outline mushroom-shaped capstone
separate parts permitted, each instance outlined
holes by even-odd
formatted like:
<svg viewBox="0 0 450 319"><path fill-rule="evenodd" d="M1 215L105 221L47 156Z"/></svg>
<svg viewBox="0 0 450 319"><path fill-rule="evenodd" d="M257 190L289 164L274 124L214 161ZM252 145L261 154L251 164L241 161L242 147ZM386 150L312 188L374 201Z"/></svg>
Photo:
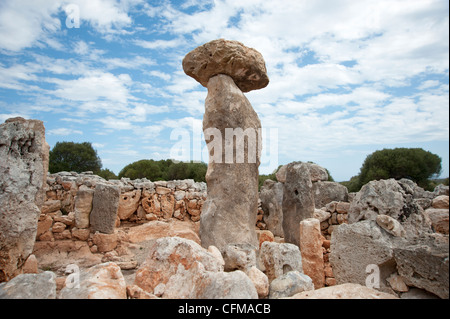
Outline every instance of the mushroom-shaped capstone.
<svg viewBox="0 0 450 319"><path fill-rule="evenodd" d="M185 56L182 63L184 72L199 82L202 86L206 87L210 78L219 74L224 74L230 76L242 92L249 92L249 91L263 88L267 86L269 81L264 60L261 54L253 48L249 48L237 41L233 41L222 39L214 40L196 48Z"/></svg>

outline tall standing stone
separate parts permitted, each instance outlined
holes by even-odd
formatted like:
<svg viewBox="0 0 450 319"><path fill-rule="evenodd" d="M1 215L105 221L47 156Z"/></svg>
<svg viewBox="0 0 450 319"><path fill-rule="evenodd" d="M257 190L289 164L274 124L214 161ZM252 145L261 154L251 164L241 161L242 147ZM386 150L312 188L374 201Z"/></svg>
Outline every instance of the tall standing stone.
<svg viewBox="0 0 450 319"><path fill-rule="evenodd" d="M294 162L287 165L286 170L286 179L283 185L283 201L282 205L283 211L283 228L286 242L300 246L299 224L302 220L313 217L315 205L314 200L314 196L312 190L313 185L311 180L311 176L308 163L298 162Z"/></svg>
<svg viewBox="0 0 450 319"><path fill-rule="evenodd" d="M283 184L279 182L275 182L270 179L266 180L261 188L260 193L261 205L264 212L264 221L267 225L267 229L271 231L274 236L284 237L283 226L282 228L283 214L282 208L283 196Z"/></svg>
<svg viewBox="0 0 450 319"><path fill-rule="evenodd" d="M243 93L264 87L269 84L264 61L260 53L238 42L219 39L205 44L188 53L183 61L183 68L186 74L192 77L208 88L203 121L203 129L209 152L209 162L206 178L208 189L208 196L203 206L200 222L200 235L203 247L213 245L222 250L230 243L246 243L258 246L255 228L258 200L258 169L260 162L261 137L260 132L261 124L257 114Z"/></svg>
<svg viewBox="0 0 450 319"><path fill-rule="evenodd" d="M90 214L90 224L93 231L98 231L102 233L111 234L114 232L116 220L117 220L118 214L120 195L120 190L119 186L97 183L95 189L93 199L92 210Z"/></svg>
<svg viewBox="0 0 450 319"><path fill-rule="evenodd" d="M45 140L45 129L42 121L34 120L26 120L22 118L13 118L0 125L0 282L7 281L21 273L21 268L31 253L33 248L37 231L37 225L41 207L45 198L44 187L47 177L49 153L49 147Z"/></svg>
<svg viewBox="0 0 450 319"><path fill-rule="evenodd" d="M300 249L302 257L303 272L310 277L314 284L314 288L317 289L324 287L325 280L324 271L324 265L320 224L320 220L313 218L309 218L300 222Z"/></svg>

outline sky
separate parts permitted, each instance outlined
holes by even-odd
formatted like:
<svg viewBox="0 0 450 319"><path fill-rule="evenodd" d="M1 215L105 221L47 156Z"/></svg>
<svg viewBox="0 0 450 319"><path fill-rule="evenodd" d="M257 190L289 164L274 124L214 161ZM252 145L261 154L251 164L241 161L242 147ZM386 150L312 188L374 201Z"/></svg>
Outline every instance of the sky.
<svg viewBox="0 0 450 319"><path fill-rule="evenodd" d="M335 181L345 181L358 174L366 156L377 150L401 147L419 147L442 158L442 177L449 177L449 0L282 0L149 1L137 0L0 0L0 122L15 116L43 120L50 148L62 141L91 142L105 167L118 174L126 164L143 159L208 160L201 130L207 89L183 72L182 59L188 52L205 43L220 38L239 41L263 54L270 82L266 88L245 93L261 120L264 141L260 174L269 174L279 165L297 161L312 161L328 169Z"/></svg>

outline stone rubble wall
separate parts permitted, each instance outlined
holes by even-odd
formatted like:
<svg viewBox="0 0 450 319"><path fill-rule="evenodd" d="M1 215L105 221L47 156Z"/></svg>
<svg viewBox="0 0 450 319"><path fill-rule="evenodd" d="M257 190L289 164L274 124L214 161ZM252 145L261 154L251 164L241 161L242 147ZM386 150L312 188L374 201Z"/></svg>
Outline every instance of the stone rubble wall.
<svg viewBox="0 0 450 319"><path fill-rule="evenodd" d="M320 212L315 211L315 215L314 217L320 220L320 227L322 235L322 248L323 252L324 268L325 286L332 286L336 284L336 280L333 273L332 267L329 261L330 253L331 235L334 229L340 225L348 223L348 211L350 207L350 202L332 201L325 206L320 209Z"/></svg>
<svg viewBox="0 0 450 319"><path fill-rule="evenodd" d="M37 241L73 240L90 241L90 233L94 231L90 222L89 215L93 207L92 203L97 183L120 187L120 193L118 209L114 225L119 228L121 224L142 224L148 221L157 220L165 220L173 218L180 220L190 220L195 222L199 220L202 206L206 198L206 183L199 183L192 180L160 181L152 182L146 179L131 180L127 178L107 181L91 172L78 173L72 172L61 172L54 174L48 174L47 183L45 187L46 197L38 222Z"/></svg>

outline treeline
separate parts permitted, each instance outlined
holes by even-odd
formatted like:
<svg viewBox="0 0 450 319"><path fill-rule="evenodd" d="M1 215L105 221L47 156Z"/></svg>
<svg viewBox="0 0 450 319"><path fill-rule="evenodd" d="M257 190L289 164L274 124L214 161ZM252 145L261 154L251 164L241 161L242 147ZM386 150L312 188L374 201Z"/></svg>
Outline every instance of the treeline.
<svg viewBox="0 0 450 319"><path fill-rule="evenodd" d="M438 184L437 178L441 173L442 169L441 162L441 158L437 155L419 148L397 148L393 149L385 149L377 151L367 156L362 166L358 175L352 177L349 181L340 183L348 188L349 192L356 192L360 190L362 186L371 181L376 180L393 178L398 180L404 178L410 179L426 190L432 191ZM448 178L441 181L448 186Z"/></svg>
<svg viewBox="0 0 450 319"><path fill-rule="evenodd" d="M55 173L62 171L74 171L78 172L89 171L106 179L116 179L124 177L132 179L146 178L153 181L164 180L173 180L192 179L198 182L204 182L208 164L195 162L181 162L170 160L158 160L146 159L137 161L127 165L121 170L117 176L110 170L102 167L102 163L96 151L89 142L80 143L68 142L58 142L50 152L49 171ZM394 178L398 179L405 178L410 179L426 190L432 191L439 183L449 185L449 179L435 179L442 173L441 157L420 148L396 148L376 151L366 157L358 175L353 177L348 181L340 183L348 188L349 192L358 192L362 186L373 180ZM259 176L259 187L261 187L266 179L276 180L276 173L282 165L281 165L271 174ZM329 181L334 181L328 169Z"/></svg>
<svg viewBox="0 0 450 319"><path fill-rule="evenodd" d="M119 173L118 178L126 177L132 179L146 178L152 181L165 180L175 180L192 179L198 182L205 182L205 177L207 169L207 164L190 161L191 162L175 162L172 160L162 160L156 161L151 159L149 160L143 159L145 160L140 160L127 165Z"/></svg>
<svg viewBox="0 0 450 319"><path fill-rule="evenodd" d="M73 171L78 172L91 171L95 174L107 179L119 179L123 177L134 179L146 178L152 181L165 180L175 180L192 179L198 182L205 182L205 178L207 167L207 163L189 162L176 162L172 160L140 160L127 165L120 171L118 176L113 172L106 168L102 168L102 162L96 151L89 142L78 143L70 142L57 142L53 149L50 151L49 166L50 173L56 173L62 171Z"/></svg>

